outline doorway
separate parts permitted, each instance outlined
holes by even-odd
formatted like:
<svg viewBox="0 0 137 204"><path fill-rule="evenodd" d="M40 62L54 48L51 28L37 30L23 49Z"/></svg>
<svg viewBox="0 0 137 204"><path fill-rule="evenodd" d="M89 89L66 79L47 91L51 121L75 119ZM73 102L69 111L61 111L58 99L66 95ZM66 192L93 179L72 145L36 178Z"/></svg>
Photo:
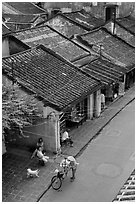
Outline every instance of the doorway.
<svg viewBox="0 0 137 204"><path fill-rule="evenodd" d="M114 19L114 18L116 15L116 6L112 5L114 6L107 6L105 10L105 15L106 19L105 20L107 21L113 19Z"/></svg>

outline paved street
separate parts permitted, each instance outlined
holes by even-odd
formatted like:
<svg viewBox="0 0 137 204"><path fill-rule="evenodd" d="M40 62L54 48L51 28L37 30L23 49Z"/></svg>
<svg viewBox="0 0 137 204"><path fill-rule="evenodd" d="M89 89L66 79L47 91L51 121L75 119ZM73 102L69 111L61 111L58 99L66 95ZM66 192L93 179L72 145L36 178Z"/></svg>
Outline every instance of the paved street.
<svg viewBox="0 0 137 204"><path fill-rule="evenodd" d="M18 151L11 151L12 154L7 154L3 156L2 169L2 178L3 202L21 202L19 201L28 202L36 202L39 197L45 190L49 186L50 180L52 176L52 172L56 166L53 162L49 162L45 167L39 167L37 159L31 160L30 159L31 152L23 152L23 157L21 151L17 150ZM97 139L93 140L91 144L93 149L96 147L96 144L93 148L93 143L100 138L100 132L105 125L110 122L112 118L116 116L120 110L133 100L135 96L135 91L133 86L131 89L126 92L126 94L110 106L103 112L99 118L94 120L85 122L83 125L75 129L70 133L74 140L74 147L72 148L68 147L63 150L63 153L72 155L76 156L81 154L81 149L85 149L87 143L89 143L91 139L95 137ZM39 178L29 179L26 178L26 170L29 166L33 169L40 168ZM123 183L128 179L124 177ZM110 140L114 139L116 137L110 137ZM101 166L98 170L100 173L100 168L105 168ZM55 155L49 155L51 158ZM113 131L114 134L118 132ZM121 118L121 123L123 120ZM92 160L92 165L94 164ZM131 172L127 175L129 176ZM116 191L118 192L120 188ZM74 183L71 185L75 185ZM99 135L96 137L94 136ZM108 131L109 134L109 130Z"/></svg>
<svg viewBox="0 0 137 204"><path fill-rule="evenodd" d="M121 187L125 182L135 167L134 159L135 147L135 130L134 115L135 105L134 100L120 112L100 133L97 138L92 141L83 153L78 159L79 164L76 179L72 184L68 178L64 181L60 192L51 189L49 190L41 200L41 202L104 202L112 202Z"/></svg>

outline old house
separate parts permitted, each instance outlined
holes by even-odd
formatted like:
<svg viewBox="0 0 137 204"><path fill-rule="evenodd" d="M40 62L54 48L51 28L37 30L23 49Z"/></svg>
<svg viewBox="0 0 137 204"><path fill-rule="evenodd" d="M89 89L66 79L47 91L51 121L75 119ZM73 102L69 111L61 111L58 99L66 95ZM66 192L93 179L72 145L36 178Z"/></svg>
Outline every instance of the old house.
<svg viewBox="0 0 137 204"><path fill-rule="evenodd" d="M70 124L69 121L76 124L80 123L87 118L92 118L93 114L98 117L100 113L101 106L100 101L100 89L101 85L100 82L92 78L87 74L66 60L56 53L51 50L41 45L30 49L13 55L8 57L3 58L2 62L3 74L5 76L15 80L26 89L22 89L25 93L29 92L35 93L36 97L41 101L41 107L39 107L43 112L44 119L43 123L36 124L30 127L24 127L23 133L28 137L24 138L16 138L16 143L19 145L25 144L23 145L28 146L34 145L38 138L38 137L42 136L45 142L47 150L56 151L60 148L60 133L66 126ZM13 61L13 64L10 62Z"/></svg>
<svg viewBox="0 0 137 204"><path fill-rule="evenodd" d="M79 23L75 21L74 21L63 14L62 13L58 13L47 21L43 22L42 25L48 25L56 30L60 33L68 38L73 39L75 35L82 34L88 31L90 31L90 27L89 29L88 27L83 25L82 23L82 25Z"/></svg>
<svg viewBox="0 0 137 204"><path fill-rule="evenodd" d="M86 46L89 50L91 49L98 53L100 53L100 56L104 57L107 59L108 59L115 64L122 66L125 68L126 73L123 79L124 87L124 89L126 89L132 84L130 83L134 83L135 73L135 47L125 41L119 37L115 35L114 35L106 29L104 28L100 28L82 35L78 36L77 37L78 41Z"/></svg>
<svg viewBox="0 0 137 204"><path fill-rule="evenodd" d="M131 33L128 29L122 26L121 24L117 23L117 21L111 20L107 22L104 26L106 29L114 35L115 35L122 39L129 44L134 47L135 47L135 34Z"/></svg>
<svg viewBox="0 0 137 204"><path fill-rule="evenodd" d="M96 17L98 17L102 18L105 22L111 19L116 18L121 18L129 15L132 14L132 16L135 16L135 2L91 2L90 9L89 7L89 12L93 14Z"/></svg>
<svg viewBox="0 0 137 204"><path fill-rule="evenodd" d="M103 19L99 18L97 18L90 13L86 12L83 8L82 10L73 12L67 12L69 13L65 12L63 13L64 15L75 22L76 22L84 26L85 27L89 28L88 29L90 28L91 30L102 26L104 23Z"/></svg>
<svg viewBox="0 0 137 204"><path fill-rule="evenodd" d="M15 31L24 29L33 27L37 24L41 22L42 22L48 18L45 15L41 14L9 14L5 13L7 14L2 14L4 21L4 22L10 29L10 30L14 32Z"/></svg>
<svg viewBox="0 0 137 204"><path fill-rule="evenodd" d="M124 27L126 29L133 34L135 34L135 18L133 16L129 15L126 16L122 18L118 18L116 19L117 23Z"/></svg>
<svg viewBox="0 0 137 204"><path fill-rule="evenodd" d="M124 88L124 83L123 79L126 72L126 69L111 62L108 60L102 58L104 57L99 57L99 58L92 61L86 65L78 67L95 79L99 80L102 84L103 85L101 88L101 93L104 94L105 98L105 103L106 105L110 102L108 101L112 101L119 95L123 95L125 91Z"/></svg>
<svg viewBox="0 0 137 204"><path fill-rule="evenodd" d="M82 9L88 6L90 6L91 3L89 2L39 2L39 6L47 10L47 11L49 15L49 17L53 16L59 12L74 12Z"/></svg>
<svg viewBox="0 0 137 204"><path fill-rule="evenodd" d="M76 65L82 65L92 60L97 58L99 56L94 52L90 51L77 43L69 39L61 34L57 31L50 27L46 25L45 26L35 27L37 28L25 29L24 30L17 32L12 32L12 35L17 39L21 41L25 45L30 47L30 48L40 44L42 44L47 47L51 49L59 54L63 57Z"/></svg>
<svg viewBox="0 0 137 204"><path fill-rule="evenodd" d="M26 45L13 36L11 35L10 34L9 29L7 34L7 30L5 35L5 29L3 25L2 29L2 33L3 31L2 36L2 57L6 57L13 54L23 51L29 48L30 47Z"/></svg>
<svg viewBox="0 0 137 204"><path fill-rule="evenodd" d="M39 8L38 6L31 2L2 2L2 13L5 14L3 13L8 14L43 14L47 13L45 9Z"/></svg>
<svg viewBox="0 0 137 204"><path fill-rule="evenodd" d="M44 26L42 26L30 29L27 29L19 32L13 33L12 34L19 40L30 47L30 48L35 46L39 44L42 44L47 47L51 49L59 54L66 59L72 62L73 62L80 59L83 61L89 61L90 59L95 57L95 55L91 56L90 52L71 40L61 34L57 31L50 27L46 25Z"/></svg>

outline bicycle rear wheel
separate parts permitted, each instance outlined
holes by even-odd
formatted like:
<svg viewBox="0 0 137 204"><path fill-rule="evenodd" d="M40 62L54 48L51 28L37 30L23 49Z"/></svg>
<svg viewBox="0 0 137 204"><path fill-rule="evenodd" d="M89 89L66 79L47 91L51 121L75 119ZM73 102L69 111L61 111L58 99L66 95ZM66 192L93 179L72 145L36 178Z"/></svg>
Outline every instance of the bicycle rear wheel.
<svg viewBox="0 0 137 204"><path fill-rule="evenodd" d="M56 176L54 176L51 180L51 185L54 190L58 190L61 186L62 184L62 180Z"/></svg>

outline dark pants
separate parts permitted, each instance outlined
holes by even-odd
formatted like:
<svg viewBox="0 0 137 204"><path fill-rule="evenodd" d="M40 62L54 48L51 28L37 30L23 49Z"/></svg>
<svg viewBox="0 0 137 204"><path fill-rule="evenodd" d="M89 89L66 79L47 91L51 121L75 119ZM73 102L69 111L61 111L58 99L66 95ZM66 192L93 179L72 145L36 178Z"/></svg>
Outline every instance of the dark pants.
<svg viewBox="0 0 137 204"><path fill-rule="evenodd" d="M70 144L71 147L73 144L73 142L71 138L69 138L63 141L61 139L61 147L64 143L64 145Z"/></svg>

